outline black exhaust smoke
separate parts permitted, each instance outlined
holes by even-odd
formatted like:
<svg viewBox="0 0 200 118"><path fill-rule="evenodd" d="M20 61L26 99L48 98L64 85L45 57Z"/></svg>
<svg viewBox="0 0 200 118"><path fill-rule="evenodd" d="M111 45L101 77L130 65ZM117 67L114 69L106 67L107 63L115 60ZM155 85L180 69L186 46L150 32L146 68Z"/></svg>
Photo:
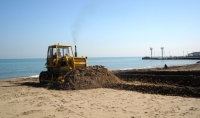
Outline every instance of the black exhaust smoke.
<svg viewBox="0 0 200 118"><path fill-rule="evenodd" d="M77 53L76 44L75 47L75 57L77 57Z"/></svg>

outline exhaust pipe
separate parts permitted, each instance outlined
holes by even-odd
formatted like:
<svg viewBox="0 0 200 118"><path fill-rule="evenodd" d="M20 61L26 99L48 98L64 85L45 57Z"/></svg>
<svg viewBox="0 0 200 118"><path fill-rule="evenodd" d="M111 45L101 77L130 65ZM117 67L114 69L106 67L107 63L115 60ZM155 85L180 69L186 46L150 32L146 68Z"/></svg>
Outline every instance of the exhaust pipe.
<svg viewBox="0 0 200 118"><path fill-rule="evenodd" d="M75 57L77 57L77 53L76 44L75 47Z"/></svg>

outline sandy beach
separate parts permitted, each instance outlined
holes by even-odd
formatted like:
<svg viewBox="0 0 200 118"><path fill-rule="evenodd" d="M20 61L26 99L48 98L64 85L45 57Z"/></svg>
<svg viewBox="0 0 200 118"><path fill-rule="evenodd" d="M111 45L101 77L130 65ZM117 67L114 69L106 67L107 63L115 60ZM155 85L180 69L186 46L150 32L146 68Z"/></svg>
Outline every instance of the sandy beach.
<svg viewBox="0 0 200 118"><path fill-rule="evenodd" d="M200 100L198 96L200 92L191 97L184 97L180 95L164 95L152 93L148 93L140 92L134 90L123 90L112 88L101 88L82 90L56 90L48 89L43 86L39 83L38 78L17 78L15 79L5 79L0 81L0 117L3 118L68 118L100 118L104 117L125 118L137 118L158 117L175 118L179 117L190 118L200 118ZM170 67L166 70L174 71L173 70L183 71L200 70L200 64L193 64L184 66ZM163 70L160 68L154 68L153 70ZM139 82L135 81L133 83L143 85ZM199 86L191 86L194 88L199 88ZM169 86L178 87L170 84Z"/></svg>

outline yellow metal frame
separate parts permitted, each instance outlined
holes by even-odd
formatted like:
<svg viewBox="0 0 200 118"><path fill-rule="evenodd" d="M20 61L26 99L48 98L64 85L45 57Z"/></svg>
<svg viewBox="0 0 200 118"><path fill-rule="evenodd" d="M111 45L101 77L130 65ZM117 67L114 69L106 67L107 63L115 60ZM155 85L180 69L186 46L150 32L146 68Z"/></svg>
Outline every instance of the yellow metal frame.
<svg viewBox="0 0 200 118"><path fill-rule="evenodd" d="M48 70L49 71L44 71L40 76L40 81L43 82L49 82L64 83L65 77L66 72L70 70L74 70L81 67L87 67L87 61L86 57L83 56L79 57L75 57L74 54L73 50L71 45L61 44L60 45L59 43L54 45L48 46L47 54L47 58L46 67ZM68 54L72 54L70 56L68 55L64 55L64 52L62 57L59 56L58 51L59 53L58 48L61 47L67 47L72 49L68 49ZM56 53L56 55L52 54L55 53ZM51 53L50 51L51 48ZM50 58L49 56L50 53ZM54 48L56 49L53 49Z"/></svg>
<svg viewBox="0 0 200 118"><path fill-rule="evenodd" d="M73 50L71 45L63 44L59 44L59 43L54 45L48 46L47 55L48 53L50 48L56 48L56 57L52 58L54 57L48 58L48 54L47 57L47 61L50 63L45 66L48 68L52 68L54 70L68 70L73 69L73 70L82 65L83 66L85 67L88 66L87 63L87 61L85 57L83 56L79 57L75 57L74 54ZM58 47L61 47L59 46L67 47L71 48L71 50L72 57L70 58L67 56L64 57L68 66L61 66L58 64L58 60L62 58L59 58L58 53ZM70 49L68 50L69 52L70 50ZM80 61L75 61L78 60ZM70 65L72 66L69 66Z"/></svg>

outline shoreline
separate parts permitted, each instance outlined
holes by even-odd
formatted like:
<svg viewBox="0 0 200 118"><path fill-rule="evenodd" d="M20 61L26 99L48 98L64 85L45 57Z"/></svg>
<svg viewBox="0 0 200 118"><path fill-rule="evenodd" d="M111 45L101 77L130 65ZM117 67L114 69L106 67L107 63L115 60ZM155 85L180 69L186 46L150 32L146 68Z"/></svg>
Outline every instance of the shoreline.
<svg viewBox="0 0 200 118"><path fill-rule="evenodd" d="M147 69L151 68L149 69L154 68L160 68L164 67L164 62L163 65L151 66L147 65L147 66L140 67L126 68L112 69L108 69L109 71L124 70L140 69ZM14 77L16 76L10 77L6 77L7 76L3 74L5 77L1 77L0 76L0 80L6 79L17 78L25 78L29 77L36 76L38 77L40 72L36 73L32 74L34 75L23 76L25 75L18 76ZM167 66L182 66L190 64L194 64L198 62L199 61L194 61L196 62L191 62L179 64L179 62L177 63L170 64ZM22 72L21 74L23 74Z"/></svg>
<svg viewBox="0 0 200 118"><path fill-rule="evenodd" d="M145 68L147 67L139 68L131 68L123 69L109 70L109 71L113 72L117 71L121 71L134 70L139 70L154 69L158 68L157 69L159 68L162 69L164 66L165 65L161 66L157 66L151 67L147 68L149 67ZM38 75L33 75L31 76L26 76L18 77L4 78L0 78L0 82L2 80L10 80L15 79L30 78L37 78L40 76ZM184 64L168 65L170 66L166 65L170 68L179 67L183 67L193 65L199 64L197 62L196 63Z"/></svg>
<svg viewBox="0 0 200 118"><path fill-rule="evenodd" d="M121 71L125 71L140 70L151 70L160 69L164 69L164 65L162 66L158 66L147 68L134 68L122 70L121 69L115 70L111 70L111 72ZM167 64L168 68L168 69L177 68L177 69L180 68L184 68L189 67L193 66L191 67L198 65L200 66L200 64L200 63L193 63L189 64L184 64L170 65L168 66ZM198 71L199 69L200 71L200 67L198 68L197 66ZM187 70L189 71L189 69L184 69Z"/></svg>
<svg viewBox="0 0 200 118"><path fill-rule="evenodd" d="M108 70L111 71L116 71L123 70L121 71L126 70L135 70L140 69L138 70L143 69L148 69L159 68L163 68L164 66L165 65L160 66L162 65L158 66L154 66L148 67L134 68L125 68L123 69L124 68L120 69ZM200 61L196 61L198 62L192 63L179 64L175 64L167 65L169 67L175 67L184 66L196 64L200 63Z"/></svg>
<svg viewBox="0 0 200 118"><path fill-rule="evenodd" d="M37 78L40 76L36 77L26 76L28 77L18 77L6 78L0 78L0 81L9 80L24 79L31 78L31 79L34 78L32 79Z"/></svg>

